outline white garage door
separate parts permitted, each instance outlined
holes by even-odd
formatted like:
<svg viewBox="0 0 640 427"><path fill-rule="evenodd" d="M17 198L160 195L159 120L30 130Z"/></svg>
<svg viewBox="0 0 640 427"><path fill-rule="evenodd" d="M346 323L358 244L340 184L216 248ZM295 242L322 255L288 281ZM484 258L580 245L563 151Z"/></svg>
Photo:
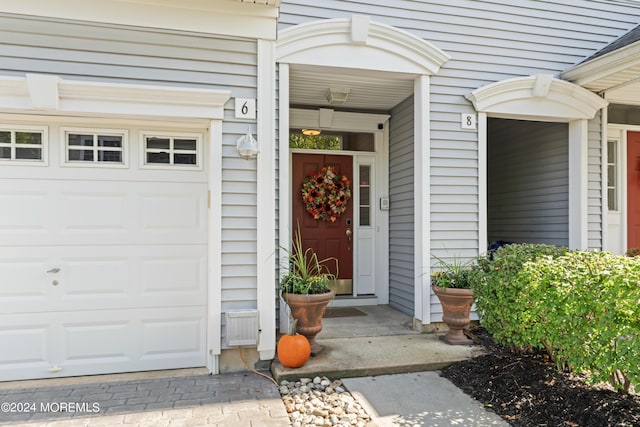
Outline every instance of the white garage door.
<svg viewBox="0 0 640 427"><path fill-rule="evenodd" d="M91 128L50 123L46 126L0 125L0 380L40 378L201 366L205 365L207 278L207 177L202 133L149 130L138 128Z"/></svg>

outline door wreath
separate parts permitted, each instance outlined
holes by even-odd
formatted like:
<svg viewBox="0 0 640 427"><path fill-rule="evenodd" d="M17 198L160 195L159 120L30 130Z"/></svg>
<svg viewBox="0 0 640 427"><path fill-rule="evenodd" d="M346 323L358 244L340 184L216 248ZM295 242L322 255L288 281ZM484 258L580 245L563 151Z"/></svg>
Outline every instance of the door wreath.
<svg viewBox="0 0 640 427"><path fill-rule="evenodd" d="M307 212L317 220L334 222L347 210L347 203L351 196L350 182L348 178L335 169L330 166L326 166L306 177L303 182L301 192L304 205Z"/></svg>

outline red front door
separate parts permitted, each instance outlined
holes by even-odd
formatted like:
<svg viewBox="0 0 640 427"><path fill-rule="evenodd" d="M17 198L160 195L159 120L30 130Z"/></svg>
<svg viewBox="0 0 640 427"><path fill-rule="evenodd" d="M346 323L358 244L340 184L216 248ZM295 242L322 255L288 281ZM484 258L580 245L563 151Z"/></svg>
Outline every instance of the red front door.
<svg viewBox="0 0 640 427"><path fill-rule="evenodd" d="M627 248L640 248L640 132L628 132L627 137Z"/></svg>
<svg viewBox="0 0 640 427"><path fill-rule="evenodd" d="M305 249L311 247L318 255L319 259L334 258L338 260L338 269L335 268L335 262L327 263L332 273L343 283L352 279L353 275L353 202L353 157L342 155L306 154L293 154L292 163L292 227L295 233L299 224ZM351 183L352 196L347 202L346 209L334 222L317 219L305 209L302 196L302 187L305 177L318 172L324 167L329 167L347 177Z"/></svg>

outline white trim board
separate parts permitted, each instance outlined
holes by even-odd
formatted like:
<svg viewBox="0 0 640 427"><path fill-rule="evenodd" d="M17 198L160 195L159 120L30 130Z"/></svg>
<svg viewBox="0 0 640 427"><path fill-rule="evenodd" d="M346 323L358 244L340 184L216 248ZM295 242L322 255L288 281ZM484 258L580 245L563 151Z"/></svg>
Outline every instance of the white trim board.
<svg viewBox="0 0 640 427"><path fill-rule="evenodd" d="M6 111L30 113L39 112L50 114L79 115L119 116L125 118L152 118L156 120L165 118L212 119L224 119L224 105L230 97L230 91L162 86L139 85L67 80L54 75L27 74L26 77L0 76L0 110Z"/></svg>
<svg viewBox="0 0 640 427"><path fill-rule="evenodd" d="M331 109L323 108L313 110L303 109L290 109L290 127L294 128L311 127L320 129L343 130L356 132L360 131L367 132L379 131L378 125L386 123L390 116L386 114L373 114L335 111ZM329 122L325 121L321 124L321 117L323 112L330 112L331 119Z"/></svg>
<svg viewBox="0 0 640 427"><path fill-rule="evenodd" d="M414 317L423 324L431 324L431 285L430 281L431 245L431 221L430 158L431 154L430 147L430 76L420 76L414 83L414 232L414 287L415 291L414 312Z"/></svg>
<svg viewBox="0 0 640 427"><path fill-rule="evenodd" d="M257 94L258 104L257 133L260 150L257 159L257 232L257 305L259 317L259 332L258 349L261 360L269 360L275 356L276 346L276 325L275 296L273 292L276 283L275 270L275 255L274 250L276 239L275 232L276 228L275 205L273 190L276 181L275 146L275 94L276 74L274 56L274 42L258 40L258 75Z"/></svg>
<svg viewBox="0 0 640 427"><path fill-rule="evenodd" d="M278 266L278 283L287 271L286 267L289 263L287 251L282 248L291 248L291 241L292 229L291 224L292 220L291 216L290 165L289 133L290 125L289 92L289 64L279 64L279 132L279 165L278 172L279 194L278 207L279 211L278 226L279 231ZM289 330L290 309L283 299L279 296L279 331L285 331Z"/></svg>
<svg viewBox="0 0 640 427"><path fill-rule="evenodd" d="M275 39L278 13L277 5L255 4L248 2L221 0L184 0L180 1L164 0L26 0L19 1L9 0L0 0L0 10L6 13L48 17L59 19L66 19L153 28L207 33L250 38Z"/></svg>

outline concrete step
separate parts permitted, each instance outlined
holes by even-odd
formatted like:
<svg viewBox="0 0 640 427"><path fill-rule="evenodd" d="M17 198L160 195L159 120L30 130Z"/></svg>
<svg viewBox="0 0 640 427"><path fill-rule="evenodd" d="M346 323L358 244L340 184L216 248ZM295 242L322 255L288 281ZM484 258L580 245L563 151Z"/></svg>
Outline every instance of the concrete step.
<svg viewBox="0 0 640 427"><path fill-rule="evenodd" d="M332 379L348 378L435 370L439 370L457 361L468 359L484 354L481 346L448 345L439 339L439 334L415 334L369 337L360 337L316 339L324 347L324 351L312 358L302 367L293 369L285 367L275 358L271 366L272 374L278 383L283 380L296 380L303 377L325 376Z"/></svg>

